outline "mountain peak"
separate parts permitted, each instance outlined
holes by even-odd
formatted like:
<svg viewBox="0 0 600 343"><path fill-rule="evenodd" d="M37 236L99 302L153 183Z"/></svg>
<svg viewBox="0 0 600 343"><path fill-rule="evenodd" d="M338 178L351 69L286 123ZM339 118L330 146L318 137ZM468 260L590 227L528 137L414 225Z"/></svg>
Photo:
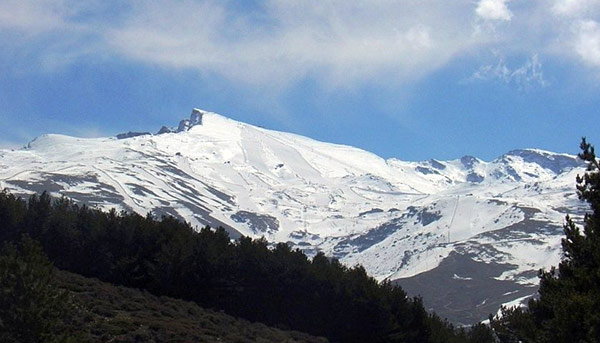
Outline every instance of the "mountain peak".
<svg viewBox="0 0 600 343"><path fill-rule="evenodd" d="M544 156L557 155L557 153L552 152L540 149L528 148L524 148L526 149L515 149L508 152L504 155L515 156L527 157L534 156Z"/></svg>
<svg viewBox="0 0 600 343"><path fill-rule="evenodd" d="M190 126L201 125L202 125L202 121L203 115L207 112L194 107L190 116Z"/></svg>
<svg viewBox="0 0 600 343"><path fill-rule="evenodd" d="M502 160L506 160L511 157L517 157L523 160L524 162L537 164L543 168L550 170L557 174L561 173L567 169L582 166L584 163L575 156L564 154L556 153L539 149L518 149L516 150L512 150L501 157Z"/></svg>
<svg viewBox="0 0 600 343"><path fill-rule="evenodd" d="M481 160L473 156L469 155L466 155L460 158L460 160L461 164L468 169L472 169L475 164L481 163Z"/></svg>
<svg viewBox="0 0 600 343"><path fill-rule="evenodd" d="M198 125L202 125L202 121L203 115L207 112L196 108L194 108L191 114L189 119L187 119L181 120L177 129L177 132L187 131L193 127L194 126Z"/></svg>
<svg viewBox="0 0 600 343"><path fill-rule="evenodd" d="M203 116L208 112L197 108L193 108L191 113L189 119L182 119L178 124L177 128L170 128L164 125L156 134L162 134L166 133L181 132L187 131L193 127L198 125L202 125L203 121Z"/></svg>

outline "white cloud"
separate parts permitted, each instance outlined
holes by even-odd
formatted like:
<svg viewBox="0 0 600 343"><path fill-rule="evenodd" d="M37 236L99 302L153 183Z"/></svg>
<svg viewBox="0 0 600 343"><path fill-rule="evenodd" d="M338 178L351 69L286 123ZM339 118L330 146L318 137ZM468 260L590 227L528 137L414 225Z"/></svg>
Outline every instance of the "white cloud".
<svg viewBox="0 0 600 343"><path fill-rule="evenodd" d="M65 36L74 36L100 30L103 25L102 21L108 18L100 19L93 13L102 14L105 6L102 0L88 0L84 1L68 0L2 0L0 4L0 29L17 33L19 38L33 38L51 33L55 33Z"/></svg>
<svg viewBox="0 0 600 343"><path fill-rule="evenodd" d="M483 19L492 20L497 20L510 21L513 16L513 14L508 8L506 4L509 0L480 0L477 6L476 11L477 15Z"/></svg>
<svg viewBox="0 0 600 343"><path fill-rule="evenodd" d="M576 28L576 33L575 50L584 62L596 67L600 67L600 26L596 21L590 20L579 22Z"/></svg>
<svg viewBox="0 0 600 343"><path fill-rule="evenodd" d="M0 2L0 42L3 48L0 52L0 58L3 53L11 57L13 61L8 61L11 67L11 71L21 72L32 71L53 71L60 67L64 67L93 55L97 58L103 56L104 47L102 41L102 36L107 24L90 14L102 9L104 4L99 0L88 0L84 1L66 0L8 0Z"/></svg>
<svg viewBox="0 0 600 343"><path fill-rule="evenodd" d="M313 78L326 87L354 87L369 83L389 84L410 82L428 75L460 57L468 56L480 66L482 52L497 49L505 56L549 55L586 62L590 66L599 68L597 16L600 9L600 0L535 0L524 2L505 0L433 0L411 1L399 0L311 1L267 0L257 2L259 7L253 9L239 8L238 2L210 0L176 0L130 1L125 5L111 1L39 0L0 0L0 39L6 55L23 62L23 69L40 68L49 69L79 61L94 61L107 58L127 59L136 63L151 64L170 69L189 70L224 78L230 81L275 89L285 87L305 78Z"/></svg>
<svg viewBox="0 0 600 343"><path fill-rule="evenodd" d="M556 0L552 8L552 12L559 21L558 22L563 29L557 37L554 49L559 53L579 60L589 67L594 68L600 68L600 26L597 19L600 14L600 0Z"/></svg>
<svg viewBox="0 0 600 343"><path fill-rule="evenodd" d="M551 10L556 14L568 17L576 17L587 16L597 11L600 7L600 0L556 0Z"/></svg>
<svg viewBox="0 0 600 343"><path fill-rule="evenodd" d="M0 2L0 28L16 30L31 33L45 32L51 30L59 28L65 25L65 13L61 2L58 1L54 3L47 1L41 1L37 4L29 1L9 0Z"/></svg>
<svg viewBox="0 0 600 343"><path fill-rule="evenodd" d="M534 54L520 66L516 68L511 68L507 63L505 57L500 57L496 64L485 65L480 67L471 77L471 80L499 80L507 84L514 84L521 89L527 89L533 86L539 86L543 87L549 85L543 76L542 65L537 54Z"/></svg>
<svg viewBox="0 0 600 343"><path fill-rule="evenodd" d="M373 80L385 75L393 75L399 79L418 77L436 69L471 44L470 27L464 25L461 17L447 15L459 6L437 1L403 2L378 0L380 1L346 1L310 2L267 1L262 15L267 18L267 23L257 23L255 19L225 7L219 2L206 2L200 3L180 2L176 4L158 2L137 7L130 20L110 32L109 41L113 48L127 57L177 68L191 68L222 75L231 79L260 84L271 82L283 83L305 77L317 75L328 84L341 85L348 83ZM457 1L464 7L470 6L467 1Z"/></svg>

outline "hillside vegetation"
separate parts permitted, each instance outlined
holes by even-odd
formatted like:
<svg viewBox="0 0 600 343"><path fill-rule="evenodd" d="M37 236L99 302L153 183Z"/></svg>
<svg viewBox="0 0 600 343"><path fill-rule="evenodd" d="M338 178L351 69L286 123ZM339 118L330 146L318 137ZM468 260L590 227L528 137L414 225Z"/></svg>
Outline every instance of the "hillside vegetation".
<svg viewBox="0 0 600 343"><path fill-rule="evenodd" d="M167 297L156 297L144 291L114 285L68 272L56 270L47 259L38 243L25 236L17 244L7 243L0 252L0 341L4 343L113 342L251 342L326 343L326 339L312 337L303 333L274 329L259 323L252 323L221 313L201 308L193 302L187 302Z"/></svg>
<svg viewBox="0 0 600 343"><path fill-rule="evenodd" d="M92 342L216 342L214 341L249 343L257 342L290 343L324 343L328 341L324 338L316 338L300 332L284 331L270 327L260 323L253 323L218 312L201 308L197 304L163 296L158 297L144 291L114 285L68 272L57 272L58 286L68 291L74 303L78 305L81 316L75 317L72 330L82 333Z"/></svg>
<svg viewBox="0 0 600 343"><path fill-rule="evenodd" d="M0 242L15 241L25 234L40 242L46 255L58 268L111 283L145 290L157 296L169 296L194 302L203 307L221 310L231 315L285 329L290 329L328 338L331 342L491 342L493 337L487 328L479 326L468 332L456 329L440 318L426 312L419 298L410 299L402 289L389 283L380 283L368 276L361 266L349 268L319 253L311 261L299 250L291 250L286 244L279 244L270 249L265 240L254 240L244 237L233 243L223 229L203 228L198 232L188 225L169 217L159 219L130 213L104 212L79 205L66 198L53 200L45 193L25 201L4 191L0 195Z"/></svg>

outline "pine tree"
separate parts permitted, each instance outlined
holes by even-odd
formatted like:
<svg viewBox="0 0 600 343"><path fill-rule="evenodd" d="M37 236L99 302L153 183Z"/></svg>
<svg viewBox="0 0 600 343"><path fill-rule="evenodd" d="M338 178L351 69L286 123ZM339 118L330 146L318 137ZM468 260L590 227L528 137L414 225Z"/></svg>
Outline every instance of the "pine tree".
<svg viewBox="0 0 600 343"><path fill-rule="evenodd" d="M54 268L44 254L39 244L27 236L23 236L18 247L10 243L5 245L0 254L0 342L34 343L67 342L68 338L61 331L61 320L66 312L67 297L65 292L58 289L54 281Z"/></svg>

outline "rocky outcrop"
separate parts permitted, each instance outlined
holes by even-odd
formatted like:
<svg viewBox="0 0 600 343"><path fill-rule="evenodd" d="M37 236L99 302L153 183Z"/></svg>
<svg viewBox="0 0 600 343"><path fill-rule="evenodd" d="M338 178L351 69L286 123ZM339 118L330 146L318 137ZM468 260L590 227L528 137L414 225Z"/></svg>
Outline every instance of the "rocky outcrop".
<svg viewBox="0 0 600 343"><path fill-rule="evenodd" d="M126 133L121 133L116 136L118 140L119 139L124 139L129 138L146 135L150 135L150 133L148 132L134 132L130 131Z"/></svg>
<svg viewBox="0 0 600 343"><path fill-rule="evenodd" d="M187 131L194 126L198 125L202 125L202 119L205 112L201 110L194 108L191 114L189 119L187 119L181 120L177 129L177 132L180 132Z"/></svg>

